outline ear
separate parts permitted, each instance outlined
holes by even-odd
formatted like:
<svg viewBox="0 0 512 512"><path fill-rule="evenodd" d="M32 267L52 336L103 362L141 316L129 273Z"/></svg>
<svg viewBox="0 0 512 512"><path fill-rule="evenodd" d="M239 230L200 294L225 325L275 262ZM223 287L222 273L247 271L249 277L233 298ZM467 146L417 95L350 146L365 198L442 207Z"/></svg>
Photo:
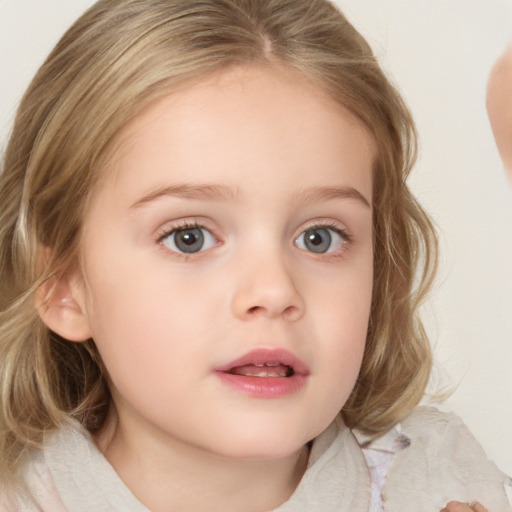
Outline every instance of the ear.
<svg viewBox="0 0 512 512"><path fill-rule="evenodd" d="M47 327L60 336L65 339L74 342L82 342L90 339L92 335L83 305L83 285L80 281L77 276L65 276L58 278L56 277L44 282L39 288L36 293L36 307L40 317Z"/></svg>

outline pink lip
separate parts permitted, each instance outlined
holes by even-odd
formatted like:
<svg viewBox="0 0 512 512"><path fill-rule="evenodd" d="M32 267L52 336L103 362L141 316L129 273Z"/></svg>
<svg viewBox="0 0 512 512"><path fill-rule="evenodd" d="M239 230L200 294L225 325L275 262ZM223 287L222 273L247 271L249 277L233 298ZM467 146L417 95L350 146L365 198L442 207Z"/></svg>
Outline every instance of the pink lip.
<svg viewBox="0 0 512 512"><path fill-rule="evenodd" d="M213 370L223 383L237 390L254 397L263 398L279 398L297 393L305 385L310 372L309 367L292 353L284 349L265 349L261 348L250 352L240 358L218 367ZM251 365L259 365L269 363L278 363L293 369L293 375L286 377L264 377L248 376L228 373L235 368Z"/></svg>

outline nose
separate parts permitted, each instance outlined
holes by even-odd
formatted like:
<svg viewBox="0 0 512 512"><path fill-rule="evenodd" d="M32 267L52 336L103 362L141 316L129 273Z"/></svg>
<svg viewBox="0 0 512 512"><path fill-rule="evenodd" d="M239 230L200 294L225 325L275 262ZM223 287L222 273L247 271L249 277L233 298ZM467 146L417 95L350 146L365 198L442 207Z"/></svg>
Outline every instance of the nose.
<svg viewBox="0 0 512 512"><path fill-rule="evenodd" d="M303 299L297 288L297 283L287 265L277 257L268 257L252 263L246 261L240 270L239 279L232 303L233 312L236 317L246 321L259 317L274 319L280 318L289 322L294 322L302 318L305 308Z"/></svg>

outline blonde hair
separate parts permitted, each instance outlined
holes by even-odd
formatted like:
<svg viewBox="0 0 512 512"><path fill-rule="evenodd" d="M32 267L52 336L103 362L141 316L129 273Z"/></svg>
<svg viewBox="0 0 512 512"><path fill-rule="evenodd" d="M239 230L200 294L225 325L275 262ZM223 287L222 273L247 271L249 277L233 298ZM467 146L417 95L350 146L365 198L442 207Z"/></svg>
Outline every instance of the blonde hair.
<svg viewBox="0 0 512 512"><path fill-rule="evenodd" d="M431 359L429 344L418 315L418 307L433 279L437 248L433 226L404 183L416 156L415 129L407 108L378 65L367 43L334 6L325 0L99 0L68 30L36 75L20 105L5 155L0 183L0 472L12 475L27 449L39 448L44 434L73 417L93 432L102 426L111 401L106 376L93 342L70 343L50 331L40 320L35 305L35 292L42 283L69 270L77 262L82 217L103 162L118 131L151 102L168 93L173 86L231 65L277 62L298 70L361 119L375 137L378 153L374 170L374 293L364 361L357 383L342 412L346 424L375 434L385 430L404 417L421 399L430 373ZM41 247L50 247L50 257L41 268Z"/></svg>

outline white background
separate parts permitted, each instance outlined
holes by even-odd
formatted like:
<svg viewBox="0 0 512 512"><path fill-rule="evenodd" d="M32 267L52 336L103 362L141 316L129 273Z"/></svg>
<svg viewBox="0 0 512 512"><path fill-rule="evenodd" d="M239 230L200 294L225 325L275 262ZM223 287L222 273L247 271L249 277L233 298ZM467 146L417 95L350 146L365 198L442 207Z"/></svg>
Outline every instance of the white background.
<svg viewBox="0 0 512 512"><path fill-rule="evenodd" d="M420 159L411 182L416 193L436 222L441 236L441 268L435 291L424 310L437 361L432 390L446 385L457 389L442 407L456 412L466 421L489 455L505 471L512 475L512 191L508 186L492 137L485 111L485 92L487 77L493 62L505 46L512 26L511 6L507 0L338 0L339 5L356 27L366 36L384 67L403 93L417 121L421 142ZM15 107L34 72L65 29L93 1L89 0L0 0L0 140L5 144Z"/></svg>

